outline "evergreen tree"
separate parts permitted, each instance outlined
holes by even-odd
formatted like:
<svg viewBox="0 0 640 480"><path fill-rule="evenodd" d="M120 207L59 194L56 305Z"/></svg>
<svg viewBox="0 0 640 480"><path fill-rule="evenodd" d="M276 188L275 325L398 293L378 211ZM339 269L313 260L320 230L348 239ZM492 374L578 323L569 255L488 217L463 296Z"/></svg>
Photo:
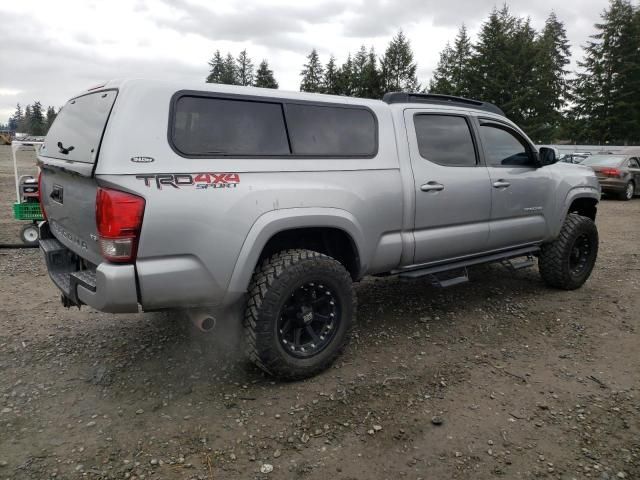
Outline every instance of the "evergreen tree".
<svg viewBox="0 0 640 480"><path fill-rule="evenodd" d="M323 86L323 93L333 94L337 95L341 93L338 87L338 79L339 71L336 65L336 61L335 56L331 55L329 60L324 69Z"/></svg>
<svg viewBox="0 0 640 480"><path fill-rule="evenodd" d="M300 86L300 91L309 92L323 92L323 79L324 71L319 59L316 49L313 49L307 58L307 62L304 66L300 74L302 78Z"/></svg>
<svg viewBox="0 0 640 480"><path fill-rule="evenodd" d="M420 90L420 85L417 80L416 75L417 66L414 62L414 58L410 43L401 30L390 42L381 61L381 82L384 90L388 91L396 91L415 92Z"/></svg>
<svg viewBox="0 0 640 480"><path fill-rule="evenodd" d="M219 79L219 83L231 85L238 85L238 75L236 67L236 63L234 57L230 54L232 53L228 53L223 61L221 74Z"/></svg>
<svg viewBox="0 0 640 480"><path fill-rule="evenodd" d="M595 25L597 31L586 45L584 59L577 64L584 70L577 75L574 87L574 100L575 106L572 113L576 117L577 125L576 137L581 141L596 142L626 142L638 137L639 124L633 121L633 114L628 107L635 103L637 109L637 65L632 65L637 59L637 52L640 47L640 39L637 35L638 14L628 0L611 0L609 7L601 16L602 22Z"/></svg>
<svg viewBox="0 0 640 480"><path fill-rule="evenodd" d="M254 85L257 87L267 88L278 89L279 86L277 82L274 77L273 71L269 67L267 60L262 60L256 73L255 81Z"/></svg>
<svg viewBox="0 0 640 480"><path fill-rule="evenodd" d="M617 93L614 106L615 116L618 120L618 129L616 137L626 144L632 144L636 145L640 143L640 19L640 9L637 5L634 10L630 21L626 24L622 34L624 40L621 44L620 56L621 60L620 69L614 81L614 89Z"/></svg>
<svg viewBox="0 0 640 480"><path fill-rule="evenodd" d="M537 73L535 96L536 117L528 132L529 135L537 141L543 143L551 143L560 138L562 125L564 121L563 109L568 100L569 88L568 72L566 68L570 61L570 48L563 22L559 21L556 15L552 12L547 19L543 30L537 41L539 49L535 64Z"/></svg>
<svg viewBox="0 0 640 480"><path fill-rule="evenodd" d="M29 133L36 136L43 136L46 132L46 127L45 118L42 111L42 107L41 102L37 101L31 106L31 113L29 127Z"/></svg>
<svg viewBox="0 0 640 480"><path fill-rule="evenodd" d="M219 50L217 50L212 58L208 63L210 67L210 72L206 79L206 83L222 83L221 80L224 70L224 61L221 54Z"/></svg>
<svg viewBox="0 0 640 480"><path fill-rule="evenodd" d="M454 56L452 68L452 80L455 86L455 95L466 97L471 93L471 80L470 67L472 55L472 45L465 25L463 23L455 39L454 48Z"/></svg>
<svg viewBox="0 0 640 480"><path fill-rule="evenodd" d="M248 57L246 49L241 51L236 61L236 75L238 84L244 86L249 86L253 85L254 79L254 67L252 62L250 58Z"/></svg>
<svg viewBox="0 0 640 480"><path fill-rule="evenodd" d="M368 61L368 57L367 50L363 44L353 58L352 70L353 88L352 95L358 97L367 97L366 93L367 87L365 77L365 71Z"/></svg>
<svg viewBox="0 0 640 480"><path fill-rule="evenodd" d="M495 103L503 107L510 102L512 92L508 91L511 84L510 79L513 71L513 67L510 62L511 44L510 40L513 36L515 21L506 6L501 10L493 9L487 21L482 25L474 51L471 69L474 80L471 95L475 98Z"/></svg>
<svg viewBox="0 0 640 480"><path fill-rule="evenodd" d="M27 105L24 110L24 113L20 122L18 126L18 131L22 133L32 134L31 129L31 106Z"/></svg>
<svg viewBox="0 0 640 480"><path fill-rule="evenodd" d="M464 23L460 28L452 48L449 42L441 53L438 65L430 82L429 91L433 93L447 94L465 97L469 96L471 92L471 84L472 80L471 73L472 45Z"/></svg>
<svg viewBox="0 0 640 480"><path fill-rule="evenodd" d="M337 74L336 87L337 93L341 95L352 96L354 93L355 88L354 85L354 71L353 60L351 55L349 52L347 59L343 65L339 69Z"/></svg>
<svg viewBox="0 0 640 480"><path fill-rule="evenodd" d="M446 46L440 53L439 60L429 84L429 92L437 94L456 95L456 88L454 84L453 77L454 51L449 42L447 42Z"/></svg>
<svg viewBox="0 0 640 480"><path fill-rule="evenodd" d="M372 46L369 51L367 61L362 73L364 87L364 96L367 98L382 98L383 94L382 81L381 75L377 65L377 57L374 49Z"/></svg>
<svg viewBox="0 0 640 480"><path fill-rule="evenodd" d="M47 108L46 115L46 120L45 122L46 126L45 128L47 132L51 126L57 115L57 113L54 108L54 107L50 106Z"/></svg>
<svg viewBox="0 0 640 480"><path fill-rule="evenodd" d="M19 127L20 127L23 121L23 111L20 103L16 103L16 109L13 115L9 119L9 129L15 131L19 131Z"/></svg>
<svg viewBox="0 0 640 480"><path fill-rule="evenodd" d="M500 103L509 117L526 131L531 133L534 125L538 122L538 102L540 96L537 90L538 84L538 69L537 60L539 49L536 32L531 25L530 19L515 19L512 34L508 39L508 59L511 69L505 76L507 80ZM534 138L534 141L539 141L539 138Z"/></svg>

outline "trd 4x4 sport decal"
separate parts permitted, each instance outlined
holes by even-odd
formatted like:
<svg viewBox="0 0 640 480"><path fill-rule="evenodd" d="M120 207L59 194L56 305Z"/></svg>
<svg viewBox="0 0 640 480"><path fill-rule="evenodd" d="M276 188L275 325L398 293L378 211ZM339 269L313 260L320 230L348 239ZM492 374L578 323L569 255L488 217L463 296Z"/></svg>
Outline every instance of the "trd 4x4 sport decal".
<svg viewBox="0 0 640 480"><path fill-rule="evenodd" d="M240 176L236 173L199 173L195 174L166 174L136 175L136 179L143 180L148 188L153 184L158 189L162 189L164 185L178 189L184 187L189 187L199 189L236 188L240 181Z"/></svg>

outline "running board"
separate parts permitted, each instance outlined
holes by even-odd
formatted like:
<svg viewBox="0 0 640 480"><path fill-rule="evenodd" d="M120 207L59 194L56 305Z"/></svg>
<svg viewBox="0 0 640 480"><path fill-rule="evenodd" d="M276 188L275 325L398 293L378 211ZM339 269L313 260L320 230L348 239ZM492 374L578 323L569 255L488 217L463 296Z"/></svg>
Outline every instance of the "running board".
<svg viewBox="0 0 640 480"><path fill-rule="evenodd" d="M516 271L531 267L535 264L534 260L532 255L528 255L524 258L512 259L507 259L503 260L502 264L506 268L511 271Z"/></svg>
<svg viewBox="0 0 640 480"><path fill-rule="evenodd" d="M400 279L407 280L412 280L418 278L426 277L429 279L433 286L443 288L451 287L457 285L468 282L469 279L466 267L465 268L436 273L426 273L422 270L418 270L405 273L398 276Z"/></svg>
<svg viewBox="0 0 640 480"><path fill-rule="evenodd" d="M458 271L464 269L464 273L449 279L441 280L437 280L438 286L450 286L462 283L469 280L466 271L466 267L479 264L498 262L505 262L520 257L526 256L528 259L517 262L511 262L512 268L517 269L525 268L534 265L532 255L539 250L539 246L531 246L518 249L501 252L445 264L435 265L423 268L416 267L398 271L392 271L391 274L397 274L400 278L409 279L419 278L430 275L433 276L440 273Z"/></svg>

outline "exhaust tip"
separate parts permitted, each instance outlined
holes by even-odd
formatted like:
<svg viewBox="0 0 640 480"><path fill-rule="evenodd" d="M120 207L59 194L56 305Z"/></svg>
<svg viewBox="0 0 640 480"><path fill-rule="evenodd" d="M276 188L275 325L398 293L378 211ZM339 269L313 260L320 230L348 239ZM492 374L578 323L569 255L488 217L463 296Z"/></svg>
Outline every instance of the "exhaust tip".
<svg viewBox="0 0 640 480"><path fill-rule="evenodd" d="M217 323L216 318L212 315L208 313L204 312L197 312L189 311L188 315L191 321L196 328L202 332L209 332L214 329Z"/></svg>
<svg viewBox="0 0 640 480"><path fill-rule="evenodd" d="M216 319L210 316L207 316L202 319L200 323L200 329L206 332L211 330L215 327L216 323Z"/></svg>

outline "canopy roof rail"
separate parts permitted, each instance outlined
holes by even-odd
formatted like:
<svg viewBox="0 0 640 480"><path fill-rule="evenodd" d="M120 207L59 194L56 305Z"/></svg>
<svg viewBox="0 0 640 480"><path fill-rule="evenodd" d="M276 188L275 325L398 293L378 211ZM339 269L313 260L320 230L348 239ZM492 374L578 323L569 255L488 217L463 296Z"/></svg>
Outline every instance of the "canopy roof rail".
<svg viewBox="0 0 640 480"><path fill-rule="evenodd" d="M481 110L497 114L502 116L506 116L502 110L497 106L491 103L461 97L437 94L396 92L392 92L384 94L383 101L389 104L400 103L419 103L465 107Z"/></svg>

